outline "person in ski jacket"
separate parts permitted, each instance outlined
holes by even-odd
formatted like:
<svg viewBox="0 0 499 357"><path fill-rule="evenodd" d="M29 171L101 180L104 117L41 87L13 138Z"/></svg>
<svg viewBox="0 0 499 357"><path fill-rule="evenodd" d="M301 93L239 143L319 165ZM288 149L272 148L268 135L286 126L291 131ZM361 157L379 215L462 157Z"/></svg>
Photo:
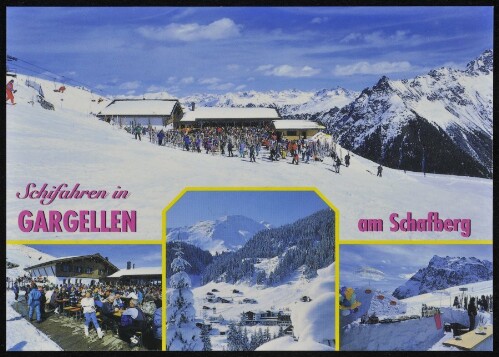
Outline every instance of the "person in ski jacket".
<svg viewBox="0 0 499 357"><path fill-rule="evenodd" d="M350 156L348 152L347 155L345 157L345 166L348 167L349 167L350 161Z"/></svg>
<svg viewBox="0 0 499 357"><path fill-rule="evenodd" d="M18 282L15 282L12 288L13 291L15 295L15 301L17 301L19 296L19 287L17 283Z"/></svg>
<svg viewBox="0 0 499 357"><path fill-rule="evenodd" d="M475 320L477 313L477 309L475 303L475 298L473 297L471 297L470 302L469 302L467 311L468 313L470 325L469 327L469 331L470 331L474 330L475 326Z"/></svg>
<svg viewBox="0 0 499 357"><path fill-rule="evenodd" d="M233 145L231 140L229 140L227 148L228 148L228 157L232 157L234 156L233 153Z"/></svg>
<svg viewBox="0 0 499 357"><path fill-rule="evenodd" d="M161 146L163 142L164 137L165 139L165 134L162 128L157 135L158 141L158 145Z"/></svg>
<svg viewBox="0 0 499 357"><path fill-rule="evenodd" d="M41 297L42 293L39 291L34 281L31 285L31 289L28 295L28 304L29 308L28 315L30 321L32 321L33 313L36 312L36 320L38 323L41 322L41 305L40 307Z"/></svg>
<svg viewBox="0 0 499 357"><path fill-rule="evenodd" d="M15 93L14 86L14 81L12 78L6 85L6 101L10 100L12 105L17 103L14 103L14 97L13 93Z"/></svg>
<svg viewBox="0 0 499 357"><path fill-rule="evenodd" d="M159 299L155 301L156 305L156 309L153 316L153 334L159 348L161 346L162 332L162 318L161 299L160 301Z"/></svg>
<svg viewBox="0 0 499 357"><path fill-rule="evenodd" d="M239 147L239 151L240 157L244 158L245 156L245 144L242 140Z"/></svg>
<svg viewBox="0 0 499 357"><path fill-rule="evenodd" d="M380 164L377 169L377 175L378 177L382 177L382 174L383 168Z"/></svg>
<svg viewBox="0 0 499 357"><path fill-rule="evenodd" d="M118 330L120 338L124 341L129 342L131 346L135 346L138 343L137 338L135 335L137 331L141 331L145 328L146 322L145 316L141 309L138 306L138 300L133 298L129 302L129 308L123 312L121 322Z"/></svg>
<svg viewBox="0 0 499 357"><path fill-rule="evenodd" d="M453 307L458 308L460 308L459 300L457 296L456 296L454 300Z"/></svg>
<svg viewBox="0 0 499 357"><path fill-rule="evenodd" d="M85 323L84 330L85 336L89 336L89 328L91 321L93 324L97 331L98 337L101 338L103 337L103 334L96 317L96 310L95 301L92 295L92 290L87 290L84 297L81 301L81 305L85 319Z"/></svg>
<svg viewBox="0 0 499 357"><path fill-rule="evenodd" d="M141 141L141 138L142 128L140 124L136 125L133 131L135 136L135 138L136 140L138 136L139 141Z"/></svg>
<svg viewBox="0 0 499 357"><path fill-rule="evenodd" d="M339 173L340 172L341 160L339 156L337 156L336 159L335 163L336 165L335 164L336 173Z"/></svg>
<svg viewBox="0 0 499 357"><path fill-rule="evenodd" d="M250 149L250 162L256 162L255 153L255 145L253 144L251 144Z"/></svg>

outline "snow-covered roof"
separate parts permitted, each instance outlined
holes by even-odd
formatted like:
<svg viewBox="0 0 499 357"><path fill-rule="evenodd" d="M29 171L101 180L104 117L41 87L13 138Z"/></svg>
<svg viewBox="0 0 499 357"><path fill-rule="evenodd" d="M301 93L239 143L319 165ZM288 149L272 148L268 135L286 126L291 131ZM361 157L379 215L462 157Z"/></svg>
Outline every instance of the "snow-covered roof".
<svg viewBox="0 0 499 357"><path fill-rule="evenodd" d="M219 119L223 120L266 119L270 120L280 119L280 116L275 108L263 108L259 107L241 108L210 107L209 107L199 107L192 111L186 112L180 122L193 122L197 120L214 120Z"/></svg>
<svg viewBox="0 0 499 357"><path fill-rule="evenodd" d="M324 129L325 127L315 122L306 120L280 120L276 121L272 121L276 129L279 130L289 129L293 130L310 129Z"/></svg>
<svg viewBox="0 0 499 357"><path fill-rule="evenodd" d="M160 115L164 116L171 115L175 106L179 102L175 99L170 99L166 100L160 99L128 99L124 100L114 100L97 115Z"/></svg>
<svg viewBox="0 0 499 357"><path fill-rule="evenodd" d="M152 275L162 275L162 268L160 267L141 267L143 268L126 269L122 269L111 275L107 277L110 278L119 278L125 276L131 276Z"/></svg>
<svg viewBox="0 0 499 357"><path fill-rule="evenodd" d="M118 268L108 260L98 253L86 255L78 256L72 256L62 257L51 260L49 260L39 264L31 266L25 268L25 270L29 270L40 267L47 266L66 261L78 260L87 259L96 259L100 260L104 262L108 265L114 270L118 270Z"/></svg>

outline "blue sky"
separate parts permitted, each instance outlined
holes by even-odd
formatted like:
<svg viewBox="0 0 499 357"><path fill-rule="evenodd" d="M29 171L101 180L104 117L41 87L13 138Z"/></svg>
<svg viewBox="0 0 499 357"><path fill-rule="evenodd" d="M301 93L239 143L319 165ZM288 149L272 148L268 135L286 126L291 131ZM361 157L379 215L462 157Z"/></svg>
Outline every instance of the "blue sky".
<svg viewBox="0 0 499 357"><path fill-rule="evenodd" d="M492 245L342 245L340 248L340 281L342 286L347 285L352 285L356 286L370 283L366 280L359 278L355 271L360 267L366 266L374 268L381 271L385 274L385 279L380 281L370 282L371 286L393 292L396 288L404 283L415 273L420 269L426 267L433 256L436 255L443 257L447 256L456 257L475 257L481 260L493 261Z"/></svg>
<svg viewBox="0 0 499 357"><path fill-rule="evenodd" d="M127 261L134 263L136 268L143 267L161 267L162 262L161 251L161 246L157 245L29 245L33 248L45 253L58 257L93 254L99 253L104 257L108 257L110 262L121 269L125 269Z"/></svg>
<svg viewBox="0 0 499 357"><path fill-rule="evenodd" d="M493 45L493 7L305 7L245 7L141 7L58 8L54 7L8 7L7 12L7 54L87 85L94 90L110 96L121 94L135 95L163 91L178 97L196 93L224 93L229 91L298 89L315 90L339 86L349 89L360 90L375 83L383 74L393 79L410 78L444 65L461 67ZM11 66L26 74L28 69L45 72L39 68L18 61Z"/></svg>
<svg viewBox="0 0 499 357"><path fill-rule="evenodd" d="M270 223L275 227L292 222L305 217L317 211L328 207L315 192L305 191L289 191L285 192L275 191L208 191L204 192L187 192L167 213L167 224L168 228L188 226L202 220L213 220L228 215L242 215L253 219L258 222L263 221Z"/></svg>

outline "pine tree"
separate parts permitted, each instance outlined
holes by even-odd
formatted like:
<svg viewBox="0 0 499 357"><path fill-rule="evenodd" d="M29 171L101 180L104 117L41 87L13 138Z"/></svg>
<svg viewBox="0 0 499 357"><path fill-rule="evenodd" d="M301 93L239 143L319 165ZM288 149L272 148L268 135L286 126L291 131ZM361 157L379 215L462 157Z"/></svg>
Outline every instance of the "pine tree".
<svg viewBox="0 0 499 357"><path fill-rule="evenodd" d="M176 257L171 264L171 268L174 273L169 280L170 288L167 294L167 350L174 351L199 351L203 349L203 344L199 337L199 332L194 321L195 317L195 313L193 295L191 289L191 282L189 277L185 270L190 264L184 258L181 246L174 248Z"/></svg>
<svg viewBox="0 0 499 357"><path fill-rule="evenodd" d="M209 330L207 326L203 326L202 330L201 331L201 340L203 344L203 351L212 351L211 338L210 340Z"/></svg>

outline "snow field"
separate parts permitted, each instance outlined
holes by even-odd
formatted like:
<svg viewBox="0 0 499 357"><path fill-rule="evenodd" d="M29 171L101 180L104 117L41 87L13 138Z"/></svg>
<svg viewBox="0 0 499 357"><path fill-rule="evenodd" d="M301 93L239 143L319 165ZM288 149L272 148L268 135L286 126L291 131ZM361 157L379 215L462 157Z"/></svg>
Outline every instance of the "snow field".
<svg viewBox="0 0 499 357"><path fill-rule="evenodd" d="M414 217L426 217L428 211L438 211L441 218L468 218L472 220L472 231L470 239L492 239L492 233L492 186L492 180L438 175L423 175L384 168L382 179L375 177L375 163L352 154L350 168L342 167L339 175L332 172L331 158L309 164L289 165L290 161L270 162L260 156L255 164L238 159L194 153L150 144L147 138L137 141L129 134L93 117L76 104L74 111L70 105L84 101L88 92L67 86L63 107L52 112L28 103L34 91L24 86L18 78L17 106L7 106L7 239L24 239L25 235L18 229L17 220L19 212L25 209L35 212L41 209L57 210L63 212L69 210L106 210L113 209L137 211L137 233L120 233L120 239L157 239L161 228L161 211L186 186L271 186L317 187L339 210L341 215L340 239L369 239L373 238L416 239L426 238L441 239L460 239L459 233L417 232L389 232L388 217L392 212L404 213L411 210ZM83 189L104 189L112 192L118 185L130 192L130 197L125 200L102 199L98 200L58 200L46 208L36 200L21 200L16 198L16 192L23 192L28 182L35 182L39 188L45 182L51 185L80 183ZM105 237L98 233L62 233L30 233L30 239L92 239L113 238L112 234ZM357 226L359 218L381 218L385 220L384 232L360 233Z"/></svg>

